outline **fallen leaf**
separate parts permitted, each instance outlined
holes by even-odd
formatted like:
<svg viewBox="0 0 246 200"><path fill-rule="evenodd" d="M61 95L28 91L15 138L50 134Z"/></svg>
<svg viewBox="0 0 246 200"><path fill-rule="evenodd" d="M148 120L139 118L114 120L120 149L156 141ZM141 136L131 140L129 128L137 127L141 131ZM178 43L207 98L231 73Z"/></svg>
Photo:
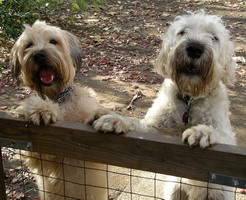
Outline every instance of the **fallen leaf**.
<svg viewBox="0 0 246 200"><path fill-rule="evenodd" d="M0 89L0 95L5 93L5 90L4 89Z"/></svg>
<svg viewBox="0 0 246 200"><path fill-rule="evenodd" d="M0 106L0 110L4 110L8 109L8 106Z"/></svg>
<svg viewBox="0 0 246 200"><path fill-rule="evenodd" d="M85 73L89 71L89 70L85 68L81 68L80 71L80 73Z"/></svg>

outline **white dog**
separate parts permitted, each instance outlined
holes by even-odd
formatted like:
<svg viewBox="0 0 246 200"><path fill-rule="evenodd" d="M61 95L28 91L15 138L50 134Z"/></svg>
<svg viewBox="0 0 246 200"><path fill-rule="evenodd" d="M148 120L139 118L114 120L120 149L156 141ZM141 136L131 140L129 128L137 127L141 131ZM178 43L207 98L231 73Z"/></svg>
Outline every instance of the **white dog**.
<svg viewBox="0 0 246 200"><path fill-rule="evenodd" d="M226 85L224 84L232 84L235 80L235 75L234 71L235 63L232 57L234 54L234 47L229 37L229 33L224 26L220 17L213 15L206 15L204 11L199 11L182 16L176 17L164 38L161 51L157 59L156 67L156 71L165 78L157 98L147 113L144 119L140 120L132 117L125 117L115 114L109 114L102 116L93 123L96 130L105 131L115 131L116 133L127 132L132 130L145 131L166 132L167 129L178 128L182 134L182 140L192 146L199 145L202 149L217 143L236 145L235 133L232 130L231 124L229 118L229 102ZM210 199L217 200L228 199L233 199L233 192L223 191L226 187L215 185L208 185L216 189L207 189L207 183L185 179L181 181L188 184L182 185L182 190L189 199L196 200ZM173 181L178 183L167 183L164 192L164 199L169 200L184 199L180 196L181 190L178 177L169 177ZM197 185L203 187L193 187L190 185Z"/></svg>

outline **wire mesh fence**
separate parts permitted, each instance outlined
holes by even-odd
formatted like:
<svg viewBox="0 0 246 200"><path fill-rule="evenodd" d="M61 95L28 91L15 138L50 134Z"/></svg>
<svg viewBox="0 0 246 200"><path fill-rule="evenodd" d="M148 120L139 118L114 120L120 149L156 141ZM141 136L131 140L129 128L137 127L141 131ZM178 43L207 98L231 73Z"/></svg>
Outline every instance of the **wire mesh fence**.
<svg viewBox="0 0 246 200"><path fill-rule="evenodd" d="M190 191L198 189L205 194L205 199L211 200L209 194L219 190L221 195L226 194L235 200L246 200L246 176L246 153L245 148L219 144L204 150L197 148L192 149L183 144L180 138L172 138L161 135L153 135L149 133L131 132L122 136L96 133L91 127L80 123L68 122L62 122L47 126L37 126L19 119L13 118L0 111L0 145L2 149L1 157L3 161L5 174L0 166L0 199L5 200L4 184L6 187L7 200L75 200L157 200L166 198L167 188L178 185L177 200L184 198L183 190ZM220 174L228 176L233 183L221 183L232 187L223 187L205 182L209 181L215 183L222 180L215 178L215 182L210 180L211 173L216 176ZM175 175L179 177L168 176L163 174ZM5 175L5 183L1 179ZM186 178L198 180L190 181ZM240 186L245 189L236 188Z"/></svg>
<svg viewBox="0 0 246 200"><path fill-rule="evenodd" d="M164 185L168 183L175 183L175 181L168 176L162 174L114 166L108 165L98 165L101 167L94 168L92 163L83 161L74 163L69 159L55 162L48 159L44 159L41 155L30 158L35 159L40 163L41 170L32 171L27 167L25 163L30 157L25 151L9 148L2 148L2 155L4 167L7 199L10 200L40 200L52 199L71 200L91 200L92 198L87 195L88 190L105 190L107 197L99 199L118 200L164 200ZM229 187L222 192L229 192L233 194L234 200L246 200L246 191L243 189ZM212 190L221 190L208 184L204 187L203 185L191 185L180 178L176 183L180 184L181 189L185 184L186 186L199 187L207 191L207 193ZM49 169L49 164L60 166L60 176L54 178L51 173L47 173ZM46 185L48 178L49 181L56 180L59 184L59 190L55 191L51 191ZM101 172L101 180L88 179L85 173L92 173L95 171ZM69 177L65 174L67 170L71 171L80 170L80 177ZM39 188L37 186L37 179L42 180L43 187ZM73 187L77 192L75 193L70 193L65 189ZM184 199L184 194L180 194L180 199Z"/></svg>

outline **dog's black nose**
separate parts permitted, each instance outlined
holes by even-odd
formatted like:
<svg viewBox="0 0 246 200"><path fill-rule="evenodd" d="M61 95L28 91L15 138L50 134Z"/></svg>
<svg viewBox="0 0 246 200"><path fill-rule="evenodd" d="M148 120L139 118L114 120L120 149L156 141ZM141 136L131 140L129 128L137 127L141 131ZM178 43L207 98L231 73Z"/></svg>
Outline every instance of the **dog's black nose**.
<svg viewBox="0 0 246 200"><path fill-rule="evenodd" d="M42 63L46 61L47 59L47 55L45 51L41 50L39 51L37 51L33 56L34 60L38 63Z"/></svg>
<svg viewBox="0 0 246 200"><path fill-rule="evenodd" d="M192 42L190 43L188 43L186 47L186 50L189 57L193 59L197 59L200 58L204 51L204 46L198 43Z"/></svg>

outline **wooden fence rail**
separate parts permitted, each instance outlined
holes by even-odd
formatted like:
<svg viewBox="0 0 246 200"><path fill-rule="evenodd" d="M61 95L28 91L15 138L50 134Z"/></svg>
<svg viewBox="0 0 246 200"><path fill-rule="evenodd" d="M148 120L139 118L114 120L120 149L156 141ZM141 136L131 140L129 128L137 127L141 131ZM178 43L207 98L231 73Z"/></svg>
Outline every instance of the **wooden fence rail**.
<svg viewBox="0 0 246 200"><path fill-rule="evenodd" d="M0 138L30 142L32 145L32 151L43 153L51 153L57 155L90 161L130 168L172 175L203 181L209 181L209 175L212 173L221 174L246 179L246 148L244 147L217 144L210 148L203 150L198 147L194 148L190 148L186 145L182 143L180 138L170 137L162 135L155 135L148 133L133 132L123 135L104 134L95 132L92 127L81 123L69 122L60 122L46 126L42 125L38 126L10 116L6 113L0 111Z"/></svg>

